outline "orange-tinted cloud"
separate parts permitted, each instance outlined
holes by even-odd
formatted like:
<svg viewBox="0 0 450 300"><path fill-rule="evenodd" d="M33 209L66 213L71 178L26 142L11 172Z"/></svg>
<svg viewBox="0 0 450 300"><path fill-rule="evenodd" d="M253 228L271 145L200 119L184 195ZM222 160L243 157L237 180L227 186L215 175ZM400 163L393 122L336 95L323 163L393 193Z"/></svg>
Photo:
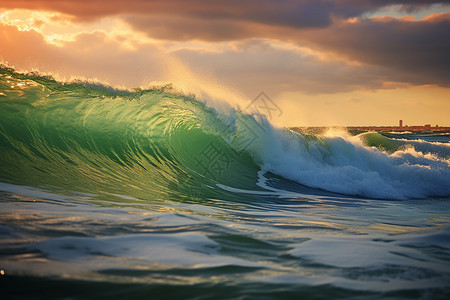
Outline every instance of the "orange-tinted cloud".
<svg viewBox="0 0 450 300"><path fill-rule="evenodd" d="M14 26L0 25L0 60L6 61L17 69L30 71L36 69L44 73L48 72L68 80L74 77L78 77L103 81L119 86L131 87L137 87L152 81L161 79L164 72L164 61L165 57L161 50L151 45L144 46L134 51L123 49L121 41L113 39L102 32L97 32L80 34L72 41L63 42L58 46L46 43L44 37L39 33L33 30L27 31L20 31Z"/></svg>
<svg viewBox="0 0 450 300"><path fill-rule="evenodd" d="M149 16L166 15L172 15L188 17L205 20L205 22L218 19L225 20L244 21L278 26L301 27L322 27L331 24L331 16L352 17L384 7L391 5L403 5L405 9L413 10L414 8L443 2L435 0L422 1L418 0L281 0L277 1L267 0L249 0L245 1L237 0L222 1L218 0L209 1L199 0L130 0L126 1L118 0L2 0L0 4L1 8L19 8L56 11L75 16L81 20L86 20L113 15L137 14Z"/></svg>
<svg viewBox="0 0 450 300"><path fill-rule="evenodd" d="M65 0L58 1L48 0L4 0L0 3L0 7L9 9L18 8L55 11L75 16L80 20L90 20L112 15L132 15L136 14L145 16L172 15L188 17L205 20L237 20L277 25L312 27L327 25L330 21L329 16L334 5L331 1L304 0L290 1L249 0L245 1L234 0L226 1L212 1L192 0L188 1L178 0L154 0L150 1L140 0L131 0L127 1L117 0L75 0L71 1Z"/></svg>

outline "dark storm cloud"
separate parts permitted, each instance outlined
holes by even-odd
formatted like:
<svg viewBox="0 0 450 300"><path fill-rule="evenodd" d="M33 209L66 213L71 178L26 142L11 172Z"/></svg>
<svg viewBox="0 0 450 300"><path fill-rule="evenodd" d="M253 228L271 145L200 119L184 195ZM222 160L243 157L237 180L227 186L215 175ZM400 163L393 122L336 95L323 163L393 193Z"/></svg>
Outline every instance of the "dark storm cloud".
<svg viewBox="0 0 450 300"><path fill-rule="evenodd" d="M215 19L250 22L280 26L286 26L296 28L323 27L331 24L331 16L335 15L347 17L356 16L390 5L403 5L408 8L439 3L447 3L443 1L425 0L420 1L414 0L249 0L245 1L239 0L213 0L207 1L199 0L74 0L2 0L0 4L1 8L23 8L56 11L75 16L80 20L87 20L112 15L139 14L137 15L152 17L160 15L172 15L200 19L206 21Z"/></svg>
<svg viewBox="0 0 450 300"><path fill-rule="evenodd" d="M191 68L196 68L214 70L214 75L225 80L230 86L238 86L248 95L254 95L262 88L275 97L279 91L283 92L300 90L307 93L316 94L346 92L354 90L375 89L385 88L385 81L405 84L420 85L431 83L431 78L424 78L421 73L395 70L391 68L381 66L352 64L344 61L328 60L322 60L314 55L299 52L294 49L273 47L269 41L253 40L239 43L233 48L222 52L202 52L186 49L176 51L173 53L183 61L188 63Z"/></svg>
<svg viewBox="0 0 450 300"><path fill-rule="evenodd" d="M56 11L74 16L80 21L87 20L113 15L135 15L152 19L159 16L173 16L208 22L212 20L250 22L280 26L297 27L322 27L330 24L330 18L334 5L333 1L325 0L283 0L279 1L267 0L249 0L245 1L237 0L220 1L216 0L207 1L201 0L154 0L150 1L140 0L76 0L72 1L62 0L58 1L46 0L5 0L0 2L0 7L7 8L25 8Z"/></svg>
<svg viewBox="0 0 450 300"><path fill-rule="evenodd" d="M305 43L311 43L319 48L341 54L350 59L373 65L386 66L407 72L422 74L422 84L429 84L434 83L444 86L450 86L450 40L448 36L450 29L450 14L441 14L419 21L410 21L391 18L382 18L378 20L364 19L356 23L342 22L326 29L305 34L301 40Z"/></svg>

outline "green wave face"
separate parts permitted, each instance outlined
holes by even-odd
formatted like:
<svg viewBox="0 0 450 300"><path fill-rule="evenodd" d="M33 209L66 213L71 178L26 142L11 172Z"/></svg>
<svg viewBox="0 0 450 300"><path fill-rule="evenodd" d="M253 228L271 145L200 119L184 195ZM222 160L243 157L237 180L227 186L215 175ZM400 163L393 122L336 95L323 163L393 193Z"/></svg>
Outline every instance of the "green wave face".
<svg viewBox="0 0 450 300"><path fill-rule="evenodd" d="M194 197L205 198L212 197L224 192L214 186L217 182L236 187L255 186L258 167L247 153L239 151L239 129L245 135L239 125L239 116L230 124L218 118L217 113L193 99L168 92L165 88L151 90L121 91L99 85L82 83L62 84L50 78L33 74L23 75L2 67L0 79L0 110L2 116L0 120L0 162L1 166L0 181L32 186L44 186L96 194L111 193L142 199L163 200L173 197L188 200Z"/></svg>
<svg viewBox="0 0 450 300"><path fill-rule="evenodd" d="M388 138L379 133L375 132L366 132L368 133L363 133L358 135L359 138L363 141L365 145L371 147L375 147L382 151L385 151L389 153L392 153L400 149L401 149L402 144L397 141Z"/></svg>

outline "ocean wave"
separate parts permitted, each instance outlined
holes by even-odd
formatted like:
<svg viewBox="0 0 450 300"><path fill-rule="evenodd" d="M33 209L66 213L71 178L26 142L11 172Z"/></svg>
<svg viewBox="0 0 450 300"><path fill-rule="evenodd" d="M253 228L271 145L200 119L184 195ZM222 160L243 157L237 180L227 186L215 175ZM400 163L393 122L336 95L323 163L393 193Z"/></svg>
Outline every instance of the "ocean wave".
<svg viewBox="0 0 450 300"><path fill-rule="evenodd" d="M96 193L112 193L131 196L140 199L164 200L168 197L189 200L214 198L225 192L220 185L247 190L260 190L258 171L269 172L307 186L344 194L376 198L399 199L450 195L450 177L449 146L441 144L393 139L374 133L351 136L345 133L328 133L320 135L309 135L273 127L263 116L245 113L237 108L226 113L198 101L194 98L173 92L168 86L145 90L121 90L102 85L84 82L60 83L51 78L37 74L20 74L11 69L0 68L0 110L2 115L0 122L0 160L1 168L0 181L37 187L44 186Z"/></svg>

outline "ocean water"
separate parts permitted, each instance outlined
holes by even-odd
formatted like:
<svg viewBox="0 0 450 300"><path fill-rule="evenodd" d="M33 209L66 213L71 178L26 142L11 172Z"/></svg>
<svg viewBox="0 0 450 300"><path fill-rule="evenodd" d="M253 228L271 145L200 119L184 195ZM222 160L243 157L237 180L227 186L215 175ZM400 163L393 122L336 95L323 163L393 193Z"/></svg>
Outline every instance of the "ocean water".
<svg viewBox="0 0 450 300"><path fill-rule="evenodd" d="M330 130L320 134L301 133L274 127L263 116L245 113L237 108L219 109L173 91L170 87L129 91L84 82L62 83L38 74L20 74L3 66L0 70L0 270L0 291L3 299L62 298L216 299L225 298L248 299L450 299L450 135L422 133L399 134L370 132L354 135L341 130Z"/></svg>

